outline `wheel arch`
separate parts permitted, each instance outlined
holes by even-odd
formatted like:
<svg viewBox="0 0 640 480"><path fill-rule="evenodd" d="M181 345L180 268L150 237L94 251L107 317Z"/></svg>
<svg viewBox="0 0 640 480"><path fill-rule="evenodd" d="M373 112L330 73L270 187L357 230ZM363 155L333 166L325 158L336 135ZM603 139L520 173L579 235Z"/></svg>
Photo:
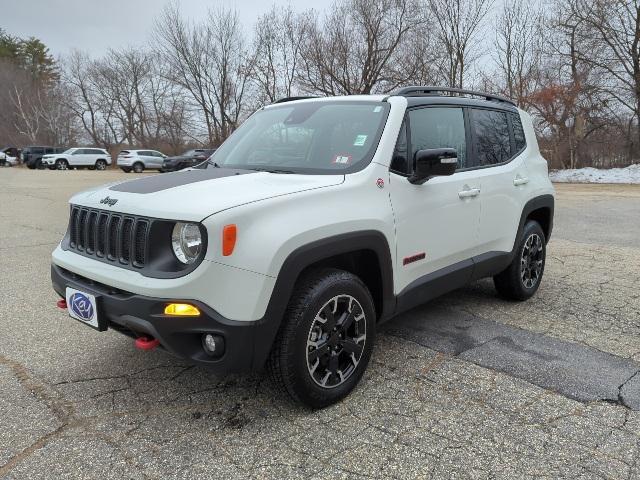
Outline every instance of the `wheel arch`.
<svg viewBox="0 0 640 480"><path fill-rule="evenodd" d="M553 228L553 223L555 200L553 195L546 194L530 199L525 205L522 212L517 235L514 244L514 249L517 242L520 237L525 225L526 221L531 220L537 221L541 226L545 235L545 240L548 244Z"/></svg>
<svg viewBox="0 0 640 480"><path fill-rule="evenodd" d="M355 274L367 285L373 297L378 321L386 319L393 315L395 308L395 297L393 293L393 275L392 260L388 242L383 233L373 230L352 232L317 240L299 247L287 256L278 274L264 317L257 324L256 341L254 347L254 369L260 369L267 358L296 284L300 277L312 269L326 267L340 268Z"/></svg>

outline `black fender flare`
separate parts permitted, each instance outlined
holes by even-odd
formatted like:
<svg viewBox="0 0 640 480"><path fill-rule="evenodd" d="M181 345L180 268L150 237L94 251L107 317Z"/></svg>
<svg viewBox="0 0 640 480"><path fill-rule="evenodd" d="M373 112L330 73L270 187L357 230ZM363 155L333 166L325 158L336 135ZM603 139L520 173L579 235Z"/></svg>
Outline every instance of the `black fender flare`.
<svg viewBox="0 0 640 480"><path fill-rule="evenodd" d="M545 194L533 198L528 201L523 208L516 237L514 241L514 245L511 252L514 253L518 240L522 233L526 219L534 211L543 208L549 209L549 220L548 233L545 240L548 244L553 228L553 224L555 200L553 195L549 194Z"/></svg>
<svg viewBox="0 0 640 480"><path fill-rule="evenodd" d="M279 272L264 317L256 323L253 359L253 370L259 370L263 367L279 329L286 309L294 289L297 280L302 272L309 266L322 260L338 255L363 250L371 250L376 254L381 272L383 307L378 319L385 319L393 315L395 308L395 297L393 291L393 268L390 248L386 238L381 232L374 230L367 230L341 234L317 240L297 248L287 256Z"/></svg>

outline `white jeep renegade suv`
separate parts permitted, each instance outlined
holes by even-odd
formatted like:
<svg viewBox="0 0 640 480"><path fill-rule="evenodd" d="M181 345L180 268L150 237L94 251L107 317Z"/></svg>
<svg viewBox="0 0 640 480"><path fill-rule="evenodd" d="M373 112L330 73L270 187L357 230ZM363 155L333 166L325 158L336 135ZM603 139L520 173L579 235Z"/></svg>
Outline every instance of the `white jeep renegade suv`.
<svg viewBox="0 0 640 480"><path fill-rule="evenodd" d="M268 367L274 378L293 398L314 407L326 406L346 396L357 384L371 356L377 325L404 311L479 278L492 276L499 294L510 299L525 300L534 294L541 283L553 217L554 191L528 115L507 99L477 92L428 87L405 87L391 94L332 98L286 99L257 111L199 168L128 181L80 193L72 197L68 233L53 253L52 282L71 316L100 331L114 329L135 339L138 348L160 347L184 359L210 366L214 372L246 372Z"/></svg>

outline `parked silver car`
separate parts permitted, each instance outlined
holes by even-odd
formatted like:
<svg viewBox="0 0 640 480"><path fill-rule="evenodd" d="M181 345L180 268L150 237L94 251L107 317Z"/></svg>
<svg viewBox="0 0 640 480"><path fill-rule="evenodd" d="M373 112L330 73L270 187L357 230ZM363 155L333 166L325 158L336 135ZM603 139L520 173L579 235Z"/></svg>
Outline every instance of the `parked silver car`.
<svg viewBox="0 0 640 480"><path fill-rule="evenodd" d="M153 169L160 170L166 157L163 153L153 150L123 150L118 155L117 160L117 164L124 172L128 173L132 171L139 173L147 169Z"/></svg>

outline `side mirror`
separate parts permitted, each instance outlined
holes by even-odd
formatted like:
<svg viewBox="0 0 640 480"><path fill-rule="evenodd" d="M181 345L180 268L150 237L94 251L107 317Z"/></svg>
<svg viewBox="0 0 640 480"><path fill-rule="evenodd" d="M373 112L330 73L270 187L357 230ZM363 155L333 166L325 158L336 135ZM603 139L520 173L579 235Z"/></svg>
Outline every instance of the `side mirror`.
<svg viewBox="0 0 640 480"><path fill-rule="evenodd" d="M450 148L440 148L434 149L419 150L415 155L415 166L414 173L408 179L410 183L421 185L434 176L448 176L454 174L457 167L457 153L456 149Z"/></svg>

